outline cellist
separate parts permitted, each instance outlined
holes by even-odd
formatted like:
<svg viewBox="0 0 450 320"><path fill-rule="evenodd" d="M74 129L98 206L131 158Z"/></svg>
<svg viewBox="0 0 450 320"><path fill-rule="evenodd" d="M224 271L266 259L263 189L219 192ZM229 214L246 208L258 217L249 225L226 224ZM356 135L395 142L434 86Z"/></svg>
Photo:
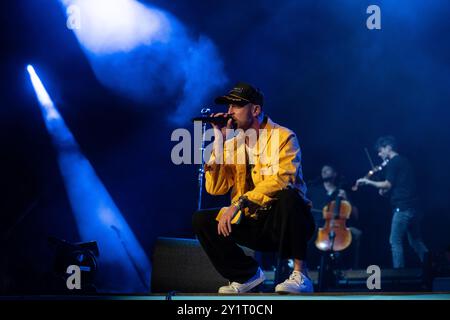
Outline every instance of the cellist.
<svg viewBox="0 0 450 320"><path fill-rule="evenodd" d="M321 169L321 175L317 181L308 185L308 195L313 204L313 214L317 227L324 225L323 218L323 208L338 196L347 201L349 200L346 190L342 186L342 180L334 166L329 164L324 164ZM352 226L349 228L351 232L352 244L349 249L352 256L351 266L354 268L358 268L359 260L359 255L360 239L362 234L361 230ZM309 262L310 265L319 264L319 259L318 254L314 255L314 251L310 250L312 253ZM358 208L352 205L351 219L355 222L358 217Z"/></svg>

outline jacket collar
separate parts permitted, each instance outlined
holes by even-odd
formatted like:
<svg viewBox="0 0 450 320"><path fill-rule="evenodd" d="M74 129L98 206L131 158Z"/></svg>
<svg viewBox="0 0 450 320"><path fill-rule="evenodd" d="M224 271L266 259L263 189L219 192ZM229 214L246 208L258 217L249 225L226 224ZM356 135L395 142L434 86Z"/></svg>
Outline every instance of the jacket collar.
<svg viewBox="0 0 450 320"><path fill-rule="evenodd" d="M258 140L254 147L249 149L249 150L254 156L258 156L262 154L265 150L269 142L272 135L273 130L276 125L268 116L265 116L266 124L262 130L266 130L266 131L263 135L259 135Z"/></svg>

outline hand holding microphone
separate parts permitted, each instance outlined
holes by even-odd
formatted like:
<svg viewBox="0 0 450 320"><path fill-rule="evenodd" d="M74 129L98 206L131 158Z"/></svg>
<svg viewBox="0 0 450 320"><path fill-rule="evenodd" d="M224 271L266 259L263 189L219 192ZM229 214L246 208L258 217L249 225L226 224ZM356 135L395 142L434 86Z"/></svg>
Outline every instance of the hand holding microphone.
<svg viewBox="0 0 450 320"><path fill-rule="evenodd" d="M218 120L210 122L214 129L221 131L224 141L227 139L227 135L226 130L229 129L233 129L233 118L227 113L214 113L216 114L211 114L211 117Z"/></svg>
<svg viewBox="0 0 450 320"><path fill-rule="evenodd" d="M233 125L234 121L231 115L227 113L212 113L208 116L197 117L192 119L193 123L195 121L200 121L206 123L210 123L214 129L221 131L224 138L225 140L226 136L226 129L234 129Z"/></svg>
<svg viewBox="0 0 450 320"><path fill-rule="evenodd" d="M226 113L212 113L207 116L196 117L192 119L193 122L198 121L206 123L211 123L212 125L216 125L220 127L226 126L229 120L232 119L231 115L230 115Z"/></svg>

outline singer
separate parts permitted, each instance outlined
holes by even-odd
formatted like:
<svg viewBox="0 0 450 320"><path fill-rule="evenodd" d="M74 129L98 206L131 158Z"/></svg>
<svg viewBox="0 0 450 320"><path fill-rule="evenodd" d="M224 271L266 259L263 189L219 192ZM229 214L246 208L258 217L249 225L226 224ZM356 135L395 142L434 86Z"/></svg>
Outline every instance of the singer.
<svg viewBox="0 0 450 320"><path fill-rule="evenodd" d="M300 293L313 291L312 283L307 274L306 261L307 242L312 237L315 227L312 215L310 202L306 197L306 186L303 179L300 147L296 136L292 131L273 122L265 113L263 109L264 96L260 90L246 83L239 82L227 94L214 99L217 104L228 105L228 113L213 113L210 117L229 118L225 123L211 122L217 135L223 135L213 143L221 143L235 147L234 155L245 154L246 164L215 162L215 157L224 155L217 155L213 152L205 167L206 175L206 191L212 195L222 195L231 190L231 202L230 206L219 209L199 210L193 216L193 229L206 253L219 273L230 281L229 285L219 288L219 293L234 294L250 292L266 279L258 264L253 258L246 256L238 244L260 251L277 251L283 259L294 259L294 270L288 279L276 286L275 291L279 293ZM265 129L268 133L257 137L257 143L247 140L239 146L233 143L236 137L227 137L226 131L234 125L243 131ZM277 152L278 159L270 163L262 163L259 158L271 138L278 137ZM248 160L253 156L253 166Z"/></svg>

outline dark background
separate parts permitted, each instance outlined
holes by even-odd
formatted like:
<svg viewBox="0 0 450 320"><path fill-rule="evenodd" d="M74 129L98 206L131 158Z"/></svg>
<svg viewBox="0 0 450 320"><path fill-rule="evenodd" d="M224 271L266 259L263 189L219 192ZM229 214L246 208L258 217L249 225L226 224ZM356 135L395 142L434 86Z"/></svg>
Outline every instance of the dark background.
<svg viewBox="0 0 450 320"><path fill-rule="evenodd" d="M440 251L450 243L450 202L448 182L450 157L449 94L450 74L449 1L292 1L256 1L157 0L150 3L170 12L186 25L193 37L205 35L214 42L223 60L226 74L230 81L223 90L238 80L254 83L266 93L266 110L274 121L292 129L298 134L303 154L304 173L307 181L316 178L323 163L334 163L350 184L371 169L363 149L369 148L375 163L380 163L372 147L378 135L392 134L398 138L401 152L411 160L416 170L425 219L422 224L425 242L432 251ZM176 127L167 120L175 101L133 102L103 87L97 80L73 33L65 27L65 15L57 1L2 1L2 50L0 82L0 220L3 278L17 292L40 292L52 255L45 240L51 235L70 241L80 241L59 171L54 151L25 68L28 62L40 67L41 78L83 151L150 257L156 237L193 237L190 221L197 202L196 166L192 165L175 166L169 157L173 145L169 137ZM365 189L351 195L360 210L359 228L363 230L361 265L378 264L383 267L391 267L388 239L391 214L387 200L379 197L374 189ZM366 29L366 7L378 3L382 12L382 30ZM417 266L417 260L408 247L408 264ZM207 205L216 205L225 201L208 198ZM191 129L192 125L187 121L185 127Z"/></svg>

